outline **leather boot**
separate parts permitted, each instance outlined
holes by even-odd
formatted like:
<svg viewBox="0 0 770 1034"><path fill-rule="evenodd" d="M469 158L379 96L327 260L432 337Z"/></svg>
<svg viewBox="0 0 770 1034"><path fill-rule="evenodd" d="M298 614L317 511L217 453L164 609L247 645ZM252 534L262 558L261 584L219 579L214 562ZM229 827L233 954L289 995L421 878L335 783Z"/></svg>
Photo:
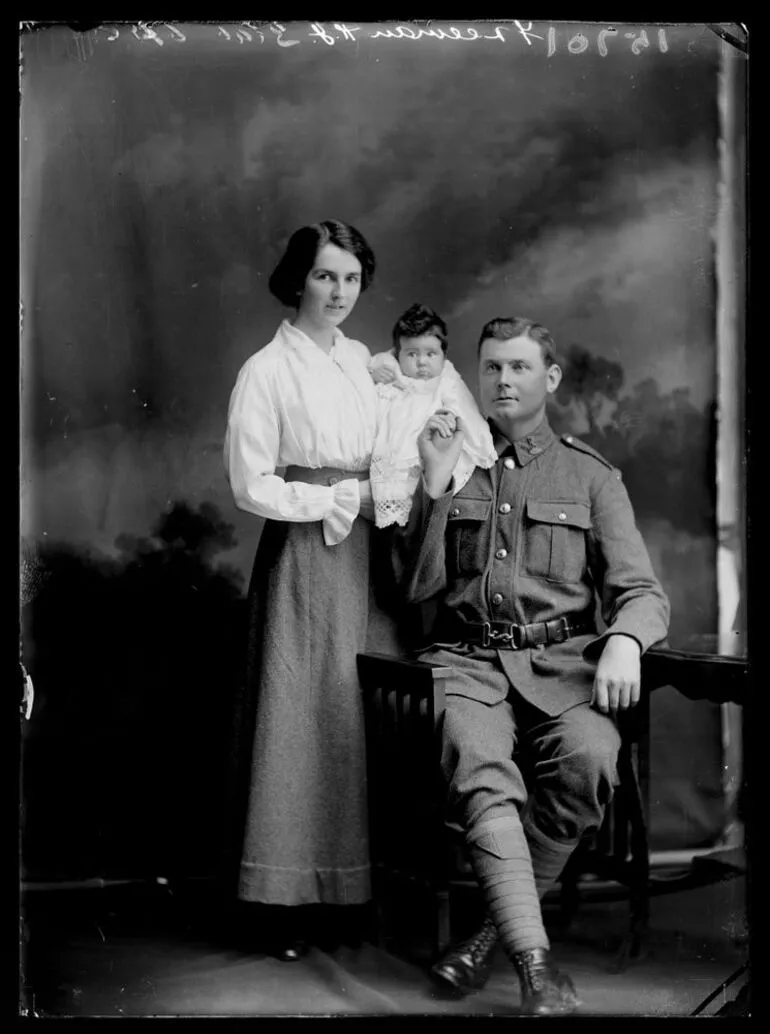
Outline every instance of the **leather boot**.
<svg viewBox="0 0 770 1034"><path fill-rule="evenodd" d="M520 980L522 1001L522 1013L528 1015L563 1015L571 1013L581 1004L571 979L557 969L550 957L550 953L545 948L535 948L512 955L512 961Z"/></svg>
<svg viewBox="0 0 770 1034"><path fill-rule="evenodd" d="M459 995L465 995L483 988L487 981L491 972L494 953L499 939L494 922L487 916L479 930L469 939L452 948L436 963L430 969L431 976L438 985Z"/></svg>

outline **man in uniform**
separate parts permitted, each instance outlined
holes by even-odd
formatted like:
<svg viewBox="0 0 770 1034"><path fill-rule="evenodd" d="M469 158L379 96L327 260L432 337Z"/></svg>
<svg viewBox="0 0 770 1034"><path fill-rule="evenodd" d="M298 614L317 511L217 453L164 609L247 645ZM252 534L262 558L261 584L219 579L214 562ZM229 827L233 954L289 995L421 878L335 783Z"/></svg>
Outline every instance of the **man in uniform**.
<svg viewBox="0 0 770 1034"><path fill-rule="evenodd" d="M653 571L619 472L593 449L569 435L558 437L548 425L545 402L562 380L552 338L542 325L519 317L492 320L482 330L478 348L480 401L493 433L499 461L490 469L476 468L469 481L455 493L452 475L463 440L462 420L446 410L431 416L419 439L424 474L407 529L395 541L394 560L409 602L436 601L437 608L431 648L420 659L451 667L442 734L442 761L451 807L463 829L470 860L486 901L487 920L475 936L452 950L431 969L434 977L464 994L483 986L499 938L519 975L525 1013L568 1014L580 1004L571 980L552 963L539 900L555 882L583 834L600 825L615 784L619 742L616 715L639 701L641 653L666 636L670 606ZM533 777L530 795L513 756L514 748L531 752ZM596 631L597 595L605 630Z"/></svg>

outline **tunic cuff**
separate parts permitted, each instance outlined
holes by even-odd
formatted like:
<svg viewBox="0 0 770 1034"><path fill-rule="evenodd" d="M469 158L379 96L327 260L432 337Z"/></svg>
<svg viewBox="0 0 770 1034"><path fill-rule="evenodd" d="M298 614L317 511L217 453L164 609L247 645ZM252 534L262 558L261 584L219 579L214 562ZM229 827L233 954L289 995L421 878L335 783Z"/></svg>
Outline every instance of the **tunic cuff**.
<svg viewBox="0 0 770 1034"><path fill-rule="evenodd" d="M451 486L451 493L455 494L459 491L466 485L474 471L476 466L480 465L475 458L463 451L454 470L453 479Z"/></svg>
<svg viewBox="0 0 770 1034"><path fill-rule="evenodd" d="M438 508L439 510L443 507L448 508L454 494L459 490L454 473L445 492L436 499L432 499L428 494L424 471L421 480L421 484L428 509Z"/></svg>
<svg viewBox="0 0 770 1034"><path fill-rule="evenodd" d="M455 478L453 477L449 487L445 493L434 500L425 491L425 508L423 518L423 539L436 535L443 539L450 510L455 492Z"/></svg>
<svg viewBox="0 0 770 1034"><path fill-rule="evenodd" d="M640 647L640 655L643 654L650 644L645 644L639 634L619 627L614 626L601 633L598 637L591 640L583 649L583 656L585 660L597 662L603 650L607 639L613 635L624 635L637 641Z"/></svg>
<svg viewBox="0 0 770 1034"><path fill-rule="evenodd" d="M323 520L323 533L325 544L331 546L341 543L349 534L355 519L358 515L360 506L359 488L357 479L351 478L338 482L333 489L333 503L331 511Z"/></svg>

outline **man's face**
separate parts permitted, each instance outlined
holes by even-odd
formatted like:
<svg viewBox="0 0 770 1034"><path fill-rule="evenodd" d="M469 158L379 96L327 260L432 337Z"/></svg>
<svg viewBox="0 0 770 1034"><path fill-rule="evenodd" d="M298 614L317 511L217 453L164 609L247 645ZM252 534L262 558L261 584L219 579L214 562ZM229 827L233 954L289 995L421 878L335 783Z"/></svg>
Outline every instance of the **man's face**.
<svg viewBox="0 0 770 1034"><path fill-rule="evenodd" d="M534 423L544 416L547 396L555 391L561 379L561 369L556 365L546 366L540 344L525 334L508 340L485 339L481 345L479 355L479 386L481 405L484 415L504 424L514 420L517 424Z"/></svg>

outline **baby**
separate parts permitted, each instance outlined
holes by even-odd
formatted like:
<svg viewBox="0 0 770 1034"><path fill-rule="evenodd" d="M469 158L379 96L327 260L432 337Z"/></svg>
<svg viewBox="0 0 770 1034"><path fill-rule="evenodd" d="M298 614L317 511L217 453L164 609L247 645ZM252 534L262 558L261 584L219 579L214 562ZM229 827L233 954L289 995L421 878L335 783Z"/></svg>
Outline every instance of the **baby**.
<svg viewBox="0 0 770 1034"><path fill-rule="evenodd" d="M418 437L429 417L439 409L446 409L463 418L467 435L454 474L454 490L459 490L467 481L476 466L491 467L497 458L489 428L480 413L473 397L453 365L447 358L447 329L441 317L431 309L415 303L398 319L393 330L394 347L390 351L374 356L368 367L376 384L380 409L377 434L370 467L370 480L375 510L375 523L379 528L394 524L405 525L411 509L412 498L422 472L418 448Z"/></svg>

